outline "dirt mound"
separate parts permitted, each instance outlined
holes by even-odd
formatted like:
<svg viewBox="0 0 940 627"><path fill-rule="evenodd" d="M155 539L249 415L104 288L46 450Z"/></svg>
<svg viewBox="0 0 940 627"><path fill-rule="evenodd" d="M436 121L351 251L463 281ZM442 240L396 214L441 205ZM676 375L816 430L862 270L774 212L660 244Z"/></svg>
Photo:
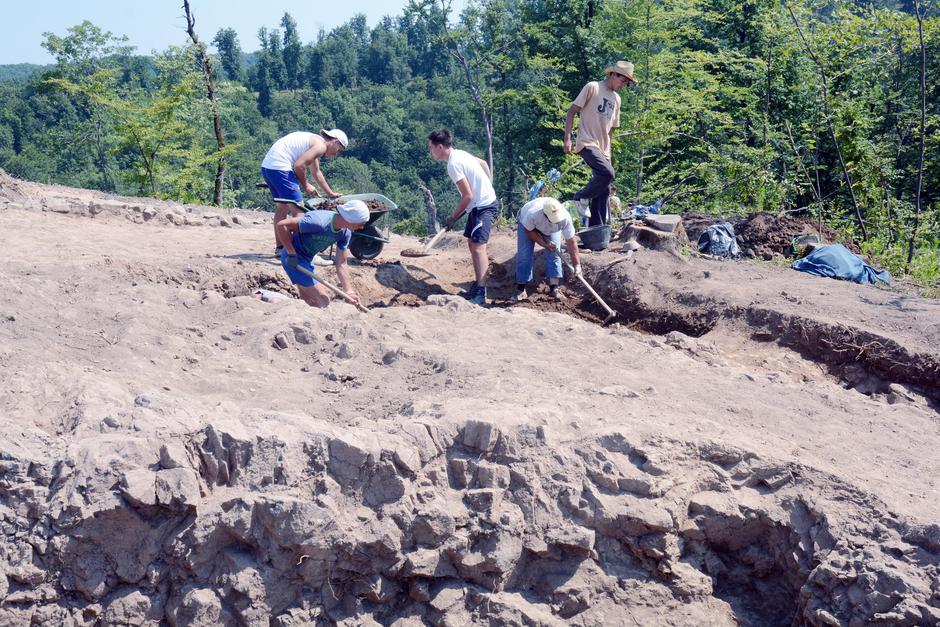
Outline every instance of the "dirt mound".
<svg viewBox="0 0 940 627"><path fill-rule="evenodd" d="M742 252L746 256L769 260L775 253L788 258L794 254L791 245L794 238L804 234L819 234L818 225L813 219L790 215L777 215L766 213L752 213L743 218L730 218L737 239ZM724 219L719 217L697 213L683 214L683 221L691 242L695 243L707 227ZM827 226L823 226L822 239L825 243L840 242L855 253L860 253L860 248L855 241L843 241L837 232Z"/></svg>

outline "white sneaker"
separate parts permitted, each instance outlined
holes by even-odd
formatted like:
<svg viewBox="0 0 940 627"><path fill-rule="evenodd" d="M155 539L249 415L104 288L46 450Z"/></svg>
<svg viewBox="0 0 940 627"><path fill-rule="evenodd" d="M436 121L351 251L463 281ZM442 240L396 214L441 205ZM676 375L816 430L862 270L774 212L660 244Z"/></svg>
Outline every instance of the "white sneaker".
<svg viewBox="0 0 940 627"><path fill-rule="evenodd" d="M313 265L318 266L329 266L334 264L331 261L322 257L317 253L313 258Z"/></svg>
<svg viewBox="0 0 940 627"><path fill-rule="evenodd" d="M525 290L521 290L515 294L512 298L512 303L520 303L525 301L530 297Z"/></svg>

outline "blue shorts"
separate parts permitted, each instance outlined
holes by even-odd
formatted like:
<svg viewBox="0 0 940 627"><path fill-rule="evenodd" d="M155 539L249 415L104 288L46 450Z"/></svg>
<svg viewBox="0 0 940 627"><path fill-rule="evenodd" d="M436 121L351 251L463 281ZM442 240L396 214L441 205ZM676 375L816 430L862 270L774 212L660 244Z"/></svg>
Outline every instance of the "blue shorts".
<svg viewBox="0 0 940 627"><path fill-rule="evenodd" d="M481 207L476 207L470 212L463 235L471 241L475 243L484 244L488 242L490 235L491 227L498 214L498 201L492 205Z"/></svg>
<svg viewBox="0 0 940 627"><path fill-rule="evenodd" d="M283 268L288 275L293 284L305 287L310 287L316 284L318 281L298 270L289 269L286 264L287 252L282 247L281 252L281 263ZM315 269L311 260L298 256L298 266L302 267L314 273Z"/></svg>
<svg viewBox="0 0 940 627"><path fill-rule="evenodd" d="M272 198L277 199L293 200L301 203L303 199L299 183L293 171L288 171L274 170L261 167L261 173L263 178L268 185Z"/></svg>

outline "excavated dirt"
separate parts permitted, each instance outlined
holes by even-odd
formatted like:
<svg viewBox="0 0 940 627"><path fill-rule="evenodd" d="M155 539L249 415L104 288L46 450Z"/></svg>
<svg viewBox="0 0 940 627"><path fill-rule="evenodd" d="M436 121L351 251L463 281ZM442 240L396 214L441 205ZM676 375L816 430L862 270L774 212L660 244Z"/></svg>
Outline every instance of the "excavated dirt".
<svg viewBox="0 0 940 627"><path fill-rule="evenodd" d="M629 259L612 251L582 256L587 277L622 317L604 329L602 311L573 283L564 285L565 302L553 301L540 283L527 303L510 305L514 284L514 234L494 234L489 307L475 307L455 295L473 276L463 238L448 233L438 254L416 260L398 256L416 240L394 236L378 259L350 267L369 315L340 302L318 311L295 299L270 304L251 297L257 287L294 295L270 249L270 215L123 198L17 181L0 174L0 244L6 252L0 286L0 625L565 625L940 625L940 416L937 412L940 302L814 277L762 263L691 259L642 249Z"/></svg>
<svg viewBox="0 0 940 627"><path fill-rule="evenodd" d="M385 212L389 210L389 207L383 203L377 200L366 200L365 203L371 213L380 212ZM341 203L336 200L326 199L317 205L317 209L330 210L336 210Z"/></svg>
<svg viewBox="0 0 940 627"><path fill-rule="evenodd" d="M733 228L743 255L769 260L776 254L788 257L793 256L792 243L794 238L806 234L819 234L818 223L812 219L790 215L775 215L757 212L749 214L742 218L730 218ZM690 240L694 245L705 228L721 220L713 216L696 213L683 214L683 221ZM825 225L822 231L822 240L827 243L839 242L855 253L861 252L858 243L851 240L845 242L836 231Z"/></svg>

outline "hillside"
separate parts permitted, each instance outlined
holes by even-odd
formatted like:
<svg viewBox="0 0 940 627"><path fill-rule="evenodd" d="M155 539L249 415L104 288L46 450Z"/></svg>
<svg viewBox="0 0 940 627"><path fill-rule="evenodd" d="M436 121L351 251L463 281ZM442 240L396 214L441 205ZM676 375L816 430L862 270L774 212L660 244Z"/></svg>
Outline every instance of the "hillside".
<svg viewBox="0 0 940 627"><path fill-rule="evenodd" d="M762 261L723 262L642 249L630 258L614 250L584 256L585 275L621 314L617 323L601 327L598 309L570 282L562 305L541 298L511 307L514 232L495 234L492 306L478 308L453 295L472 277L463 239L449 235L438 254L417 259L399 256L417 240L395 236L376 261L353 264L354 281L371 311L366 315L341 302L317 311L297 300L269 303L252 297L256 288L292 293L272 256L270 214L202 207L23 182L0 173L0 381L0 625L232 624L787 625L940 625L940 303L885 289L814 278Z"/></svg>

